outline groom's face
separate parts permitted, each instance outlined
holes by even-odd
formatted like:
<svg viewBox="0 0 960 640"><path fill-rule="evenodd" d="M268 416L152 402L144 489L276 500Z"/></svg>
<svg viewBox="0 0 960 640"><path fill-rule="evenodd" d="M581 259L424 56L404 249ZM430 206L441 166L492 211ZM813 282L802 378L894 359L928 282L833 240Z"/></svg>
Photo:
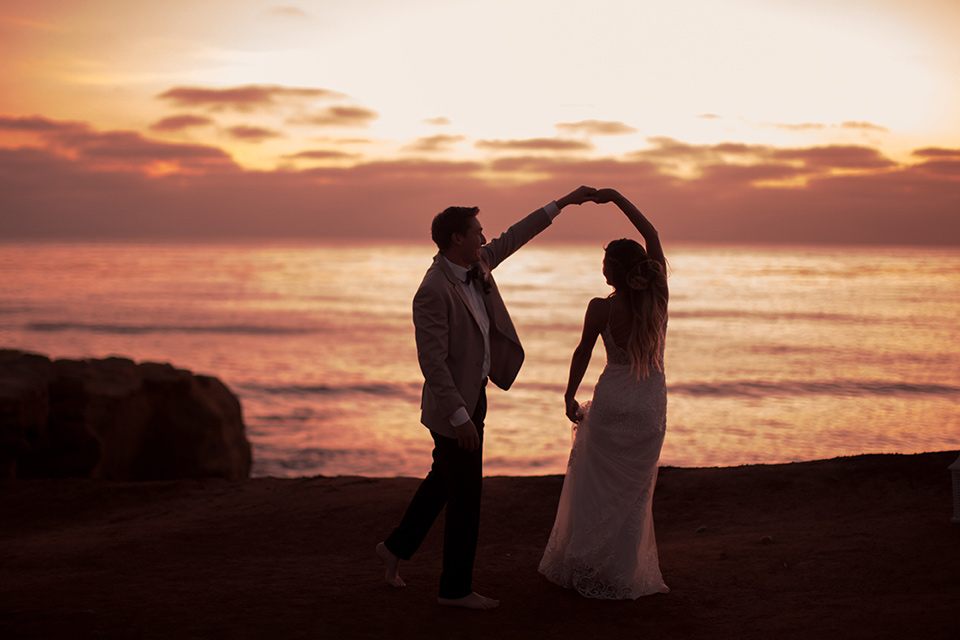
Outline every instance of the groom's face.
<svg viewBox="0 0 960 640"><path fill-rule="evenodd" d="M467 230L465 234L461 236L462 240L461 248L464 261L472 265L478 263L481 257L480 248L487 242L482 232L482 226L477 216L475 216L470 218Z"/></svg>

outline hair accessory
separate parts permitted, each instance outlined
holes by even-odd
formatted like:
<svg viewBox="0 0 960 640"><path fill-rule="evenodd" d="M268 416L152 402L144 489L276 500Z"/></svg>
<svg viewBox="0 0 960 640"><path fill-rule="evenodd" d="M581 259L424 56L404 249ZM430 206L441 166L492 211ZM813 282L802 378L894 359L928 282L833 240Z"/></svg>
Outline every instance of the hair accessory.
<svg viewBox="0 0 960 640"><path fill-rule="evenodd" d="M640 263L633 267L628 274L626 280L629 287L634 290L641 291L648 288L650 282L648 278L642 273L643 269L644 263Z"/></svg>

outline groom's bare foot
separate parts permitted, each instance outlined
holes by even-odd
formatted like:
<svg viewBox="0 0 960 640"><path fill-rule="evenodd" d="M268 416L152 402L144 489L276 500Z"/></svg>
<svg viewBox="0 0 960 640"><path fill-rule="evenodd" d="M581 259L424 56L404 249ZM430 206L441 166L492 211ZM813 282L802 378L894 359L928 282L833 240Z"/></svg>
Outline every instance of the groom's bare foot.
<svg viewBox="0 0 960 640"><path fill-rule="evenodd" d="M405 582L399 577L399 565L400 559L387 549L384 543L380 542L376 547L376 553L385 566L385 582L390 586L398 588L406 586Z"/></svg>
<svg viewBox="0 0 960 640"><path fill-rule="evenodd" d="M500 601L482 596L474 592L465 597L454 599L438 598L438 605L457 607L478 610L486 610L495 608L500 605Z"/></svg>

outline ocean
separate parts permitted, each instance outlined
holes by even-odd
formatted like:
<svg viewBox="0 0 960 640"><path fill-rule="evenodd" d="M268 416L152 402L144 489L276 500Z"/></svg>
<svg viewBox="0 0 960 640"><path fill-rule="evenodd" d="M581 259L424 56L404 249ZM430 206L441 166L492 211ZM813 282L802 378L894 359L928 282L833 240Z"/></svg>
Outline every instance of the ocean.
<svg viewBox="0 0 960 640"><path fill-rule="evenodd" d="M220 378L241 398L257 476L293 477L321 475L422 476L429 469L432 440L419 422L420 377L413 334L411 299L436 249L425 244L223 243L37 243L0 243L0 346L64 358L123 356L139 361L159 361ZM678 466L718 466L810 460L865 453L908 453L960 449L960 248L668 246L671 298L667 341L668 427L660 464ZM563 473L570 446L570 425L564 415L562 394L588 300L610 293L601 274L602 244L555 245L536 239L494 272L525 347L526 361L514 387L507 393L490 386L485 448L485 475L534 475ZM578 398L587 401L604 361L599 341Z"/></svg>

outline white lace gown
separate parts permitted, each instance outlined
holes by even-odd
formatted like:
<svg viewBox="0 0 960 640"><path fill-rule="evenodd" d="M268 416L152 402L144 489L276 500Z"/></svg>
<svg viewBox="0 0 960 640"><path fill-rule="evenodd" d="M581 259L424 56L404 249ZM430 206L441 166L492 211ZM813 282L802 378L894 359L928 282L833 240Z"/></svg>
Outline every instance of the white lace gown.
<svg viewBox="0 0 960 640"><path fill-rule="evenodd" d="M597 383L592 401L583 405L584 418L574 429L574 439L554 525L539 568L541 573L557 585L575 589L584 596L605 599L634 599L645 595L668 592L660 570L652 516L652 501L666 425L666 388L664 374L658 371L638 382L631 372L627 353L613 342L608 326L601 334L607 354L607 364Z"/></svg>

